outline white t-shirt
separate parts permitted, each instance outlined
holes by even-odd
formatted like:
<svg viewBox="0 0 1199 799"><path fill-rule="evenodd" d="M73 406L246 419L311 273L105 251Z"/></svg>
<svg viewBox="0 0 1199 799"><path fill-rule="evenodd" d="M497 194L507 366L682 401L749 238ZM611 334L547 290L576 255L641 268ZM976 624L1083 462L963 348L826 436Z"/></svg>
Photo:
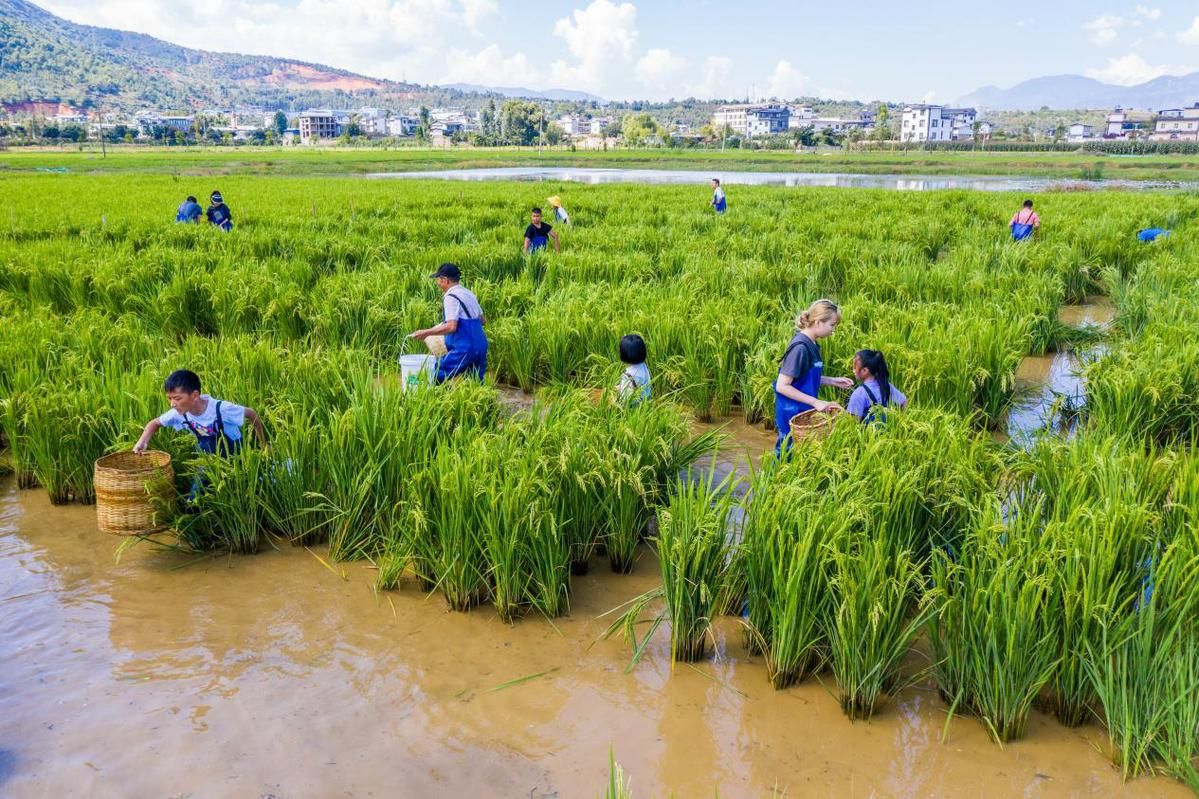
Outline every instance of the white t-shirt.
<svg viewBox="0 0 1199 799"><path fill-rule="evenodd" d="M557 206L555 209L555 216L558 221L568 225L570 222L569 217L565 209L561 206Z"/></svg>
<svg viewBox="0 0 1199 799"><path fill-rule="evenodd" d="M445 321L456 320L464 318L481 319L483 314L480 304L473 292L459 285L455 285L448 290L443 298L443 309Z"/></svg>
<svg viewBox="0 0 1199 799"><path fill-rule="evenodd" d="M198 415L187 414L186 420L183 414L173 409L169 410L160 416L158 421L164 426L172 429L194 432L203 437L216 435L216 408L219 401L206 394L201 394L201 398L207 402L204 412ZM221 414L225 435L231 440L240 440L242 436L241 429L245 421L245 408L232 402L221 401Z"/></svg>
<svg viewBox="0 0 1199 799"><path fill-rule="evenodd" d="M618 389L621 399L627 399L635 397L636 401L648 400L651 396L650 373L645 363L626 366L618 385Z"/></svg>

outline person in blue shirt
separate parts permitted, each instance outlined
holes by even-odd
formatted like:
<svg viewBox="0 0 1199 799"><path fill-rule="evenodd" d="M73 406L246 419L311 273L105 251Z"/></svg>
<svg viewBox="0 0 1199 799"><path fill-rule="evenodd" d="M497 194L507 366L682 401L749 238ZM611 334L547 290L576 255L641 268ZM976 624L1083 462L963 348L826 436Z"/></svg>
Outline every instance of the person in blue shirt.
<svg viewBox="0 0 1199 799"><path fill-rule="evenodd" d="M198 224L201 216L203 215L203 210L194 196L188 196L184 202L178 207L175 221L178 223Z"/></svg>
<svg viewBox="0 0 1199 799"><path fill-rule="evenodd" d="M416 331L410 335L417 340L424 340L431 336L444 335L447 353L438 360L433 383L439 384L463 374L482 381L486 368L488 341L484 331L485 315L474 293L460 285L461 273L459 267L452 263L443 263L431 277L436 280L443 294L443 322L433 327Z"/></svg>
<svg viewBox="0 0 1199 799"><path fill-rule="evenodd" d="M636 404L649 399L651 395L651 380L650 373L646 365L647 357L647 348L644 340L640 335L630 334L622 337L619 346L620 359L626 366L617 385L618 396L623 401Z"/></svg>
<svg viewBox="0 0 1199 799"><path fill-rule="evenodd" d="M534 207L531 212L531 223L527 226L524 236L523 252L527 254L531 254L546 248L547 244L552 240L555 252L560 251L558 234L553 230L552 226L542 221L542 208Z"/></svg>
<svg viewBox="0 0 1199 799"><path fill-rule="evenodd" d="M1170 236L1172 231L1154 227L1144 229L1138 232L1137 237L1140 242L1147 243L1153 242L1159 238L1165 238Z"/></svg>
<svg viewBox="0 0 1199 799"><path fill-rule="evenodd" d="M780 456L790 445L791 417L813 409L821 411L841 410L837 403L819 400L818 393L821 386L832 386L849 390L854 382L846 377L829 378L823 375L824 364L818 340L832 335L841 320L840 308L830 300L822 299L815 302L797 317L795 325L797 331L789 344L781 362L778 375L775 381L777 438L776 451Z"/></svg>
<svg viewBox="0 0 1199 799"><path fill-rule="evenodd" d="M210 204L206 211L206 216L209 223L229 233L233 229L232 216L230 209L224 204L222 196L219 191L214 191L210 198Z"/></svg>
<svg viewBox="0 0 1199 799"><path fill-rule="evenodd" d="M721 214L725 213L727 206L725 194L719 179L713 178L711 181L711 186L713 190L713 194L711 204L716 213Z"/></svg>

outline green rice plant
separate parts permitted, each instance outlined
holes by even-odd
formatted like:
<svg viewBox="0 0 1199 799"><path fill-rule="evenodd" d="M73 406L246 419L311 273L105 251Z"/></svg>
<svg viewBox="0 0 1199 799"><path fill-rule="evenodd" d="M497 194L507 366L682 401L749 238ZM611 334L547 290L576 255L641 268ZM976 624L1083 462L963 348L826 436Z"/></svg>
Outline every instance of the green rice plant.
<svg viewBox="0 0 1199 799"><path fill-rule="evenodd" d="M961 709L978 717L995 741L1001 743L1021 737L1034 700L1051 679L1059 661L1053 622L1049 617L1051 584L1043 557L1035 548L1035 521L1021 515L1004 525L1000 509L996 506L980 519L979 526L966 538L959 552L939 550L933 553L929 599L933 610L927 628L934 659L933 671L940 693L953 711Z"/></svg>
<svg viewBox="0 0 1199 799"><path fill-rule="evenodd" d="M481 500L476 494L480 454L440 447L433 459L430 476L436 483L435 499L429 513L430 530L433 537L432 566L433 577L452 611L465 611L481 603L488 594L487 566L483 533L478 523Z"/></svg>
<svg viewBox="0 0 1199 799"><path fill-rule="evenodd" d="M646 532L651 515L649 508L653 487L653 475L650 468L640 463L631 455L615 452L603 462L604 477L603 500L606 513L606 531L604 543L613 572L626 574L632 571L638 546Z"/></svg>
<svg viewBox="0 0 1199 799"><path fill-rule="evenodd" d="M829 544L848 535L856 518L853 506L842 498L819 490L801 478L804 455L800 446L790 462L770 461L752 475L750 493L752 499L745 516L742 543L747 580L748 619L746 623L750 649L764 654L771 683L781 690L820 670L828 659L827 634L833 606L830 585L834 567Z"/></svg>
<svg viewBox="0 0 1199 799"><path fill-rule="evenodd" d="M1149 562L1151 580L1139 591L1133 610L1119 617L1104 629L1099 641L1088 648L1088 669L1102 710L1115 762L1125 780L1150 771L1162 762L1182 780L1194 785L1194 763L1199 754L1199 737L1193 698L1199 690L1199 627L1195 620L1196 604L1199 600L1199 559L1194 538L1181 538Z"/></svg>
<svg viewBox="0 0 1199 799"><path fill-rule="evenodd" d="M625 778L623 770L619 763L615 760L614 751L610 746L609 759L609 771L608 782L605 793L605 799L633 799L630 785L631 781Z"/></svg>
<svg viewBox="0 0 1199 799"><path fill-rule="evenodd" d="M229 457L197 453L191 465L194 481L194 496L187 502L181 503L181 513L174 518L173 525L181 542L188 548L195 551L226 550L234 554L255 554L261 546L265 521L261 499L264 487L270 476L271 464L269 452L244 446L240 451Z"/></svg>
<svg viewBox="0 0 1199 799"><path fill-rule="evenodd" d="M876 710L882 694L894 695L905 685L900 673L901 662L931 613L931 605L921 597L922 581L920 566L913 562L908 551L893 552L890 544L881 537L833 551L835 569L831 585L834 605L827 633L830 664L838 685L841 708L851 721L870 718Z"/></svg>
<svg viewBox="0 0 1199 799"><path fill-rule="evenodd" d="M669 504L659 512L659 527L656 542L663 582L663 594L671 625L672 658L686 662L700 660L704 656L712 618L716 615L717 603L732 559L730 515L735 499L729 480L715 486L711 475L706 483L679 481L672 492Z"/></svg>

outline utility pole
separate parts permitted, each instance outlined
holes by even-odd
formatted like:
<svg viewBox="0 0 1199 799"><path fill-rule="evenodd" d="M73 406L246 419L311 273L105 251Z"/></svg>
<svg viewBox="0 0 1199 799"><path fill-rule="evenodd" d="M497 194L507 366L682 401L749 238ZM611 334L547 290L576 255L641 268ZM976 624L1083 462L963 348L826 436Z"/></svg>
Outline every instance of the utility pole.
<svg viewBox="0 0 1199 799"><path fill-rule="evenodd" d="M106 159L106 145L103 128L104 118L101 104L96 106L99 114L99 134L102 147L102 159Z"/></svg>

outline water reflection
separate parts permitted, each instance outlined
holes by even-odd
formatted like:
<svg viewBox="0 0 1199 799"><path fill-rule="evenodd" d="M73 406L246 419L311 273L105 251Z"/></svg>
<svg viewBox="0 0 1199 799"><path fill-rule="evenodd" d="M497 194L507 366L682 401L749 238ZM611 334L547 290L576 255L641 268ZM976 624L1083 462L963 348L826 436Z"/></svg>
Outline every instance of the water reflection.
<svg viewBox="0 0 1199 799"><path fill-rule="evenodd" d="M374 173L364 176L371 179L426 179L472 181L564 181L594 185L620 183L633 183L663 185L686 185L707 184L712 177L718 177L726 185L857 188L906 191L961 190L1005 192L1036 192L1052 190L1063 185L1062 179L997 176L936 176L802 172L760 172L713 170L704 171L682 170L563 167L496 167L484 168L384 173ZM1078 180L1069 182L1071 189L1090 189L1165 190L1182 188L1184 184L1176 182L1108 180Z"/></svg>

